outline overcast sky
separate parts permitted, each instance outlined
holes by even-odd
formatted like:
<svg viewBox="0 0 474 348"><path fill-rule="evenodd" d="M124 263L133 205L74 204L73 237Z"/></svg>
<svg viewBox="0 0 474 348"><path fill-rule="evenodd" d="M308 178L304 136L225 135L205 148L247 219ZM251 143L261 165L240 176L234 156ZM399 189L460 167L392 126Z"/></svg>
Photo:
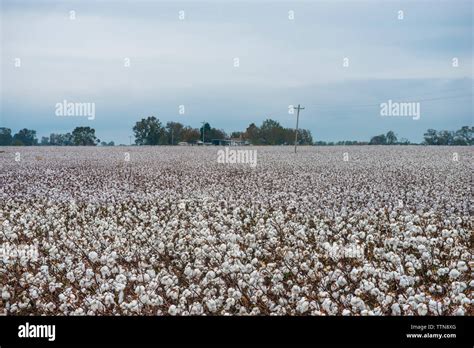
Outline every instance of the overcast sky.
<svg viewBox="0 0 474 348"><path fill-rule="evenodd" d="M24 127L37 130L39 137L54 132L67 132L80 125L92 126L101 140L127 143L135 121L152 114L164 122L172 120L198 128L203 120L226 131L243 130L253 121L258 125L266 118L277 119L284 127L294 127L295 116L288 113L288 105L301 103L305 108L300 117L300 127L311 129L314 140L367 140L373 135L393 130L400 136L418 142L427 128L453 130L473 123L473 1L467 1L226 1L196 1L190 2L150 1L43 1L1 0L1 105L0 126L12 128L13 133ZM409 117L381 117L379 104L390 100L399 102L421 101L421 115L419 121ZM55 115L55 104L63 101L95 103L96 115L93 121L83 117L59 117ZM15 67L15 58L21 58L21 67ZM343 67L343 59L348 57L349 67ZM453 68L453 58L458 58L459 66ZM179 105L184 105L185 113L179 115ZM125 58L130 59L130 67L124 67ZM180 11L184 11L185 19L179 20ZM289 11L294 11L294 20L289 19ZM239 67L234 66L234 58L239 58ZM71 11L75 11L75 19L71 19ZM398 19L402 9L404 19Z"/></svg>

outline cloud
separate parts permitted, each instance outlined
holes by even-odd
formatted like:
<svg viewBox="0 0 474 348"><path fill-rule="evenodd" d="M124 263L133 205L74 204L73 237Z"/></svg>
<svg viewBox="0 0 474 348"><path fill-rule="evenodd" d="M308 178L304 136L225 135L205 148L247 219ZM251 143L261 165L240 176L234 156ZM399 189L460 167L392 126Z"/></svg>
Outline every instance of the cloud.
<svg viewBox="0 0 474 348"><path fill-rule="evenodd" d="M436 7L425 2L403 3L405 20L397 20L398 4L373 2L338 2L262 3L236 2L221 4L213 2L185 3L115 1L111 2L88 1L82 2L26 2L26 6L18 6L15 2L5 1L2 8L2 122L14 128L28 126L19 123L22 108L30 110L45 124L52 125L59 121L50 115L55 103L64 99L98 103L97 125L110 123L120 110L130 124L145 113L173 114L179 104L189 105L189 121L196 122L204 117L215 120L219 129L240 125L277 107L283 113L288 104L300 102L310 105L321 98L336 105L344 100L360 104L373 101L381 87L387 96L393 91L389 84L379 81L414 80L409 90L414 95L434 90L430 86L416 81L455 81L472 76L472 44L469 34L473 23L467 19L470 7L468 2L460 2L456 8L441 1ZM350 122L342 116L345 111L341 108L333 123ZM450 61L456 56L462 64L454 69ZM185 21L179 21L178 12L184 8L186 15ZM295 10L295 21L288 20L288 10ZM23 65L15 69L13 60L19 57ZM73 8L77 18L70 21L69 12ZM342 67L344 57L349 58L349 68ZM130 59L130 68L123 67L125 58ZM239 58L240 67L233 67L234 58ZM224 112L238 118L221 117ZM349 91L346 86L353 86L360 89Z"/></svg>

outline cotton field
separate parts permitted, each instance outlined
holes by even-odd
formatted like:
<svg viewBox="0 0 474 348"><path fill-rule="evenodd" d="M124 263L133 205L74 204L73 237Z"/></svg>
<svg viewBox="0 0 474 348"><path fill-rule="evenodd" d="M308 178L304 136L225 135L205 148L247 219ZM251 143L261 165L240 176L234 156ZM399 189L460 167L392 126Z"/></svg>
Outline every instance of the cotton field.
<svg viewBox="0 0 474 348"><path fill-rule="evenodd" d="M386 146L301 147L295 155L291 147L244 147L256 151L256 165L217 160L219 147L134 147L105 148L91 147L3 147L0 152L0 244L2 255L0 271L0 313L10 315L412 315L473 315L472 198L473 149L468 147Z"/></svg>

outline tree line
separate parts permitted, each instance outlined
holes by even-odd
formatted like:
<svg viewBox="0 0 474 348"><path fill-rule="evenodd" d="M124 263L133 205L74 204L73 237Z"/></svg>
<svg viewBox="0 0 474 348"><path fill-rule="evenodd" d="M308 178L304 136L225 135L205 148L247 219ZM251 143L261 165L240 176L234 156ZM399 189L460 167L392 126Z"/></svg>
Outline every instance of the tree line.
<svg viewBox="0 0 474 348"><path fill-rule="evenodd" d="M269 119L265 120L259 128L252 122L243 133L239 131L233 132L229 135L223 130L212 127L207 121L199 129L186 126L178 122L168 122L165 127L155 116L150 116L137 122L133 128L136 145L173 145L181 142L194 143L201 141L208 144L214 140L219 140L232 138L247 141L251 144L256 145L281 145L294 143L295 130L290 128L284 128L279 122ZM311 145L313 142L310 130L300 129L298 133L299 144L304 145Z"/></svg>
<svg viewBox="0 0 474 348"><path fill-rule="evenodd" d="M228 135L224 130L215 128L206 122L199 128L195 128L176 122L167 122L165 126L154 115L137 121L133 129L136 145L175 145L183 142L192 144L201 141L208 143L216 139L239 139L253 145L283 145L294 144L295 130L291 128L285 128L277 121L270 119L263 121L260 127L253 122L243 131L236 131ZM115 146L114 142L102 142L95 136L95 129L88 127L77 127L70 133L51 133L49 137L44 136L38 141L35 130L23 128L13 135L10 128L0 127L0 146L32 146L36 145L69 146ZM321 146L344 145L410 145L409 141L404 138L399 139L393 131L371 137L370 141L363 141L347 140L334 142L314 141L310 131L305 129L298 129L298 144L303 145L317 145ZM460 130L453 131L428 129L424 134L423 145L474 145L474 127L464 126Z"/></svg>
<svg viewBox="0 0 474 348"><path fill-rule="evenodd" d="M445 130L437 131L433 129L428 129L424 134L424 140L420 145L474 145L474 127L464 126L460 129L455 131L449 131ZM314 145L324 146L345 145L419 145L415 143L411 143L408 139L404 138L398 139L397 135L392 131L371 137L369 141L354 141L349 140L333 142L315 141Z"/></svg>
<svg viewBox="0 0 474 348"><path fill-rule="evenodd" d="M57 133L51 133L49 137L43 136L39 142L36 136L36 130L26 129L26 128L19 130L16 134L12 135L10 128L0 127L0 145L9 146L7 145L16 146L28 146L43 145L66 146L93 146L98 145L100 141L95 134L95 129L88 127L77 127L70 133L61 134ZM101 145L115 145L111 142L109 143L101 143Z"/></svg>

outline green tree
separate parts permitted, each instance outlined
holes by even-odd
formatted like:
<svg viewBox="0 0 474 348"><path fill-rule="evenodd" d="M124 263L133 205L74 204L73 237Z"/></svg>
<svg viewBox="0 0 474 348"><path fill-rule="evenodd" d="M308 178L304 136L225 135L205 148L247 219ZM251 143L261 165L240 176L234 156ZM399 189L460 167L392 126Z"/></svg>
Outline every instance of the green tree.
<svg viewBox="0 0 474 348"><path fill-rule="evenodd" d="M424 135L424 143L427 145L438 145L438 135L436 130L432 129L428 129Z"/></svg>
<svg viewBox="0 0 474 348"><path fill-rule="evenodd" d="M390 130L391 131L387 132L386 137L387 144L392 145L397 143L397 137L394 132Z"/></svg>
<svg viewBox="0 0 474 348"><path fill-rule="evenodd" d="M97 145L100 141L100 140L96 138L94 129L90 127L77 127L73 130L72 134L73 140L74 145L81 146L93 146Z"/></svg>
<svg viewBox="0 0 474 348"><path fill-rule="evenodd" d="M200 126L200 135L199 140L206 142L210 142L211 138L211 129L210 124L206 122L201 128ZM203 135L203 130L204 132L204 138Z"/></svg>
<svg viewBox="0 0 474 348"><path fill-rule="evenodd" d="M11 133L11 129L3 127L0 127L0 146L7 146L12 144L12 142L13 138Z"/></svg>
<svg viewBox="0 0 474 348"><path fill-rule="evenodd" d="M387 144L387 140L385 135L384 134L380 134L382 135L379 135L372 137L369 143L371 145L385 145Z"/></svg>
<svg viewBox="0 0 474 348"><path fill-rule="evenodd" d="M189 126L187 126L183 128L181 135L181 141L186 142L193 143L199 140L200 132L197 128L193 128Z"/></svg>
<svg viewBox="0 0 474 348"><path fill-rule="evenodd" d="M251 123L247 128L243 135L245 140L247 140L254 145L258 145L261 144L260 131L260 129L253 123Z"/></svg>
<svg viewBox="0 0 474 348"><path fill-rule="evenodd" d="M401 138L400 142L399 143L399 144L404 145L409 145L410 143L410 141L409 140L405 138Z"/></svg>
<svg viewBox="0 0 474 348"><path fill-rule="evenodd" d="M445 130L443 130L439 132L437 137L438 141L438 145L451 145L453 144L454 134L453 132Z"/></svg>
<svg viewBox="0 0 474 348"><path fill-rule="evenodd" d="M227 135L225 131L221 129L211 128L209 138L212 142L213 139L226 139L227 137Z"/></svg>
<svg viewBox="0 0 474 348"><path fill-rule="evenodd" d="M239 139L243 137L243 132L238 131L234 131L232 132L230 137L233 139L235 139L239 138Z"/></svg>
<svg viewBox="0 0 474 348"><path fill-rule="evenodd" d="M40 145L45 146L50 145L49 138L50 137L45 136L44 135L41 139Z"/></svg>
<svg viewBox="0 0 474 348"><path fill-rule="evenodd" d="M162 141L165 134L165 131L160 121L154 116L151 116L147 118L137 122L133 128L135 139L135 143L138 145L156 145L160 144L160 138Z"/></svg>
<svg viewBox="0 0 474 348"><path fill-rule="evenodd" d="M71 133L62 134L58 134L52 133L50 136L49 144L51 145L58 146L69 146L73 145L73 137Z"/></svg>
<svg viewBox="0 0 474 348"><path fill-rule="evenodd" d="M302 145L312 145L313 143L313 139L310 131L306 129L299 129L298 132L298 143Z"/></svg>
<svg viewBox="0 0 474 348"><path fill-rule="evenodd" d="M34 130L30 130L25 128L23 129L22 129L17 133L13 136L13 143L16 145L21 145L30 146L35 145L37 144L36 131Z"/></svg>
<svg viewBox="0 0 474 348"><path fill-rule="evenodd" d="M182 133L184 128L183 124L182 124L178 122L168 122L166 126L166 132L167 144L169 144L173 145L178 143L182 141Z"/></svg>
<svg viewBox="0 0 474 348"><path fill-rule="evenodd" d="M265 144L271 145L275 145L284 144L285 140L284 128L280 124L280 123L276 121L271 119L266 119L262 124L260 128L260 132Z"/></svg>
<svg viewBox="0 0 474 348"><path fill-rule="evenodd" d="M455 136L454 143L457 145L474 145L474 127L464 126L463 127L455 132Z"/></svg>

